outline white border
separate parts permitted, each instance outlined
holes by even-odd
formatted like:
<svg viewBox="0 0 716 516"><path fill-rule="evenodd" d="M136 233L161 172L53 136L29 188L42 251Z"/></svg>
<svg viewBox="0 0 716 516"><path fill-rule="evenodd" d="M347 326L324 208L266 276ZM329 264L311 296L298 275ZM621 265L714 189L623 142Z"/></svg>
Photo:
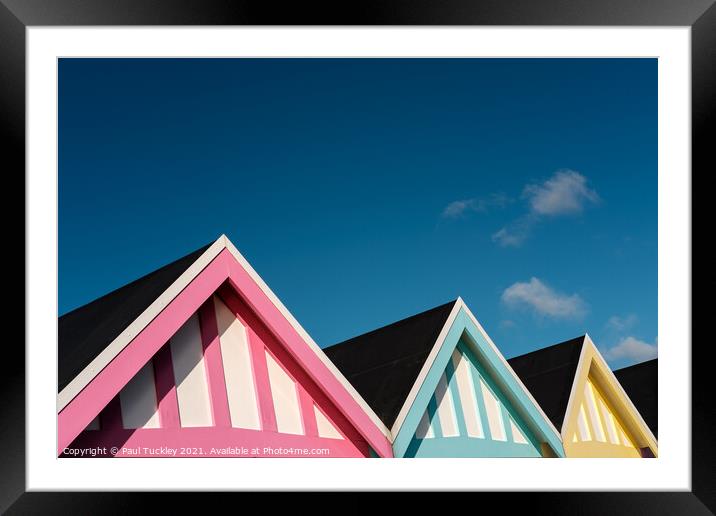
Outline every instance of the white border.
<svg viewBox="0 0 716 516"><path fill-rule="evenodd" d="M348 488L387 489L584 490L690 490L690 263L690 28L553 28L549 27L425 28L27 28L27 255L28 259L26 320L27 414L27 490L186 489L202 490ZM56 358L55 354L57 299L48 293L57 282L56 65L57 56L247 56L472 57L659 57L659 248L659 275L660 413L659 458L647 460L599 459L429 459L363 460L333 459L328 466L323 460L164 459L92 460L56 459Z"/></svg>

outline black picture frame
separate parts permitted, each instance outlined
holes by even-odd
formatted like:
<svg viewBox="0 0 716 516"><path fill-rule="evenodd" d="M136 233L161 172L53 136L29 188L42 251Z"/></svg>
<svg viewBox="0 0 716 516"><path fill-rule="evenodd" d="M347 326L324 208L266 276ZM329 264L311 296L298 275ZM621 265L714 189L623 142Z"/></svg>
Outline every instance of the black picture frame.
<svg viewBox="0 0 716 516"><path fill-rule="evenodd" d="M25 177L25 28L33 26L134 25L462 25L691 26L692 76L692 178L716 170L708 129L716 123L716 7L713 0L447 0L364 0L360 2L305 3L299 2L277 5L269 1L246 2L215 0L0 0L0 102L6 176ZM709 359L710 341L692 338L692 490L688 492L548 493L482 493L478 496L502 497L509 496L509 506L543 514L707 514L716 513L716 438L715 413ZM6 341L0 387L0 514L116 514L141 513L160 496L164 512L188 507L186 493L99 493L25 492L25 359L23 347ZM713 267L697 267L700 288L716 285ZM706 311L706 304L692 303L692 316ZM212 507L222 507L221 500L212 500ZM212 496L230 497L238 494L225 493ZM693 224L705 219L692 215Z"/></svg>

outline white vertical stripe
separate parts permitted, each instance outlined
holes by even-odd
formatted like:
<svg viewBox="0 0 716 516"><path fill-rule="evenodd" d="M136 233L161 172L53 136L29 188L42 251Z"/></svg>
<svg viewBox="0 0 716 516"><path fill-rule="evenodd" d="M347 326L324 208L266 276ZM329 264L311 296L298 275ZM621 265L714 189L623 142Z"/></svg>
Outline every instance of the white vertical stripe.
<svg viewBox="0 0 716 516"><path fill-rule="evenodd" d="M269 378L277 424L277 428L280 433L304 434L299 404L298 394L296 390L296 386L294 382L283 369L274 359L270 353L266 352L266 358Z"/></svg>
<svg viewBox="0 0 716 516"><path fill-rule="evenodd" d="M247 429L260 429L261 425L255 389L254 378L246 329L236 317L220 299L214 297L224 374L226 385L229 408L232 426Z"/></svg>
<svg viewBox="0 0 716 516"><path fill-rule="evenodd" d="M580 404L580 407L577 421L580 440L584 442L591 441L591 435L587 421L584 406L584 404Z"/></svg>
<svg viewBox="0 0 716 516"><path fill-rule="evenodd" d="M499 401L496 398L492 392L482 379L480 381L483 398L485 405L491 437L493 440L506 441L506 434Z"/></svg>
<svg viewBox="0 0 716 516"><path fill-rule="evenodd" d="M340 433L326 416L322 412L318 407L314 405L314 411L317 427L319 437L327 438L340 439L344 439Z"/></svg>
<svg viewBox="0 0 716 516"><path fill-rule="evenodd" d="M204 427L213 425L207 379L206 375L198 316L194 313L170 340L170 346L176 385L180 419L182 427Z"/></svg>
<svg viewBox="0 0 716 516"><path fill-rule="evenodd" d="M613 444L619 444L619 440L616 428L614 417L612 413L606 405L600 395L598 402L599 408L606 422L606 427L610 442Z"/></svg>
<svg viewBox="0 0 716 516"><path fill-rule="evenodd" d="M588 379L585 383L584 397L585 397L587 408L591 422L591 426L594 430L596 440L602 442L607 442L602 424L597 408L595 397L594 387L591 381Z"/></svg>
<svg viewBox="0 0 716 516"><path fill-rule="evenodd" d="M610 442L614 444L626 446L632 448L637 448L623 428L620 421L606 404L598 390L595 390L598 400L599 408L605 416L606 424Z"/></svg>
<svg viewBox="0 0 716 516"><path fill-rule="evenodd" d="M512 419L510 419L510 424L513 440L513 442L520 444L528 444L526 439L520 430Z"/></svg>
<svg viewBox="0 0 716 516"><path fill-rule="evenodd" d="M125 386L120 393L120 399L123 427L128 429L145 428L159 428L159 419L157 410L156 389L152 362L150 359Z"/></svg>
<svg viewBox="0 0 716 516"><path fill-rule="evenodd" d="M420 439L433 438L434 434L430 421L429 416L427 408L420 420L416 432L416 438Z"/></svg>
<svg viewBox="0 0 716 516"><path fill-rule="evenodd" d="M469 365L464 355L455 349L452 356L452 361L454 366L461 406L465 421L468 436L473 437L484 438L484 434L481 422L477 401L475 395L474 385Z"/></svg>
<svg viewBox="0 0 716 516"><path fill-rule="evenodd" d="M447 380L444 372L440 378L435 393L438 406L438 414L443 437L459 436L459 432L451 393L448 387Z"/></svg>

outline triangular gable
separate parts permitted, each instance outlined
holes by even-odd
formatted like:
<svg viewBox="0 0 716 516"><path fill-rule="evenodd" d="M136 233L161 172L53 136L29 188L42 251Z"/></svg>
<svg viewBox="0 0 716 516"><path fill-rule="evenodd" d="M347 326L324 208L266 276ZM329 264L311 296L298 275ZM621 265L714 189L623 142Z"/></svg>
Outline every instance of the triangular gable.
<svg viewBox="0 0 716 516"><path fill-rule="evenodd" d="M510 401L503 394L494 379L490 376L464 342L459 342L452 354L446 369L439 379L437 388L420 420L413 439L405 454L409 457L447 456L452 457L541 457L541 443L536 439Z"/></svg>
<svg viewBox="0 0 716 516"><path fill-rule="evenodd" d="M83 449L100 447L119 450L114 456L155 456L159 453L170 454L177 448L193 448L211 456L211 448L221 449L242 446L221 454L235 456L267 456L264 446L270 448L298 446L302 449L326 449L328 456L367 456L369 452L365 441L259 321L249 308L228 288L223 288L194 313L149 362L142 367L113 400L72 444L70 448ZM156 452L154 443L163 443Z"/></svg>
<svg viewBox="0 0 716 516"><path fill-rule="evenodd" d="M565 451L568 456L597 457L627 457L658 456L657 442L649 428L588 335L585 335L578 366L575 375L563 425L561 431L564 441Z"/></svg>
<svg viewBox="0 0 716 516"><path fill-rule="evenodd" d="M58 454L103 412L118 404L122 417L127 416L130 426L138 424L152 405L149 386L153 381L159 393L161 379L154 374L162 371L150 365L168 353L177 363L172 367L181 428L202 427L207 424L250 430L252 425L286 434L311 433L324 439L350 438L356 441L363 440L380 456L391 456L388 431L228 240L222 236L190 266L191 274L184 274L162 294L158 308L150 306L139 318L131 323L132 331L122 333L58 394ZM247 389L235 388L247 378L236 371L246 370L244 331L256 334L247 340L253 348L260 342L265 350L251 349L253 359L251 365L260 422L246 403ZM202 328L203 359L219 371L222 359L234 363L221 374L212 376L212 367L197 365L202 349L196 346L197 328ZM147 428L161 424L162 402L154 400L157 415L146 419ZM207 410L207 399L227 408L218 412ZM213 325L216 343L206 343L207 330Z"/></svg>
<svg viewBox="0 0 716 516"><path fill-rule="evenodd" d="M532 441L551 448L551 452L542 452L546 455L553 453L562 457L563 449L559 434L527 390L462 300L458 299L419 374L391 430L394 439L393 448L395 456L404 456L413 450L416 433L420 435L425 425L425 411L434 414L439 408L435 406L442 391L453 397L451 389L447 386L445 372L451 369L450 363L457 348L482 370L481 378L487 388L482 394L492 406L490 410L501 411L507 405L513 410L517 429L522 425L525 432L529 431ZM503 425L509 425L508 421L503 420ZM509 426L505 433L513 427Z"/></svg>

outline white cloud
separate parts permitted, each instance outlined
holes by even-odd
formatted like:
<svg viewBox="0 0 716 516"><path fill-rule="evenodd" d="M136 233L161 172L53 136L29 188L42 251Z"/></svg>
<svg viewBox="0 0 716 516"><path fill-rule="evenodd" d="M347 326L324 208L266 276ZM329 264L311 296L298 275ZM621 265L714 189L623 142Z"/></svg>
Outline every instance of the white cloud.
<svg viewBox="0 0 716 516"><path fill-rule="evenodd" d="M579 173L571 170L562 170L556 172L553 177L540 184L526 185L523 194L529 201L531 211L537 215L554 216L579 213L584 209L585 204L598 202L599 197L595 191L587 187L587 179Z"/></svg>
<svg viewBox="0 0 716 516"><path fill-rule="evenodd" d="M624 332L632 328L636 325L638 321L638 317L634 314L630 314L624 317L617 316L613 316L608 319L606 324L606 328L615 332Z"/></svg>
<svg viewBox="0 0 716 516"><path fill-rule="evenodd" d="M527 307L533 310L538 315L556 318L581 318L587 311L585 303L578 294L569 295L556 291L533 276L528 282L517 282L506 289L502 294L501 299L504 304L512 308Z"/></svg>
<svg viewBox="0 0 716 516"><path fill-rule="evenodd" d="M537 221L536 217L530 214L518 219L508 226L502 228L491 236L492 241L503 247L520 247L527 239L530 233L532 227Z"/></svg>
<svg viewBox="0 0 716 516"><path fill-rule="evenodd" d="M538 224L546 217L554 217L580 213L588 203L596 203L600 200L598 194L587 186L587 179L579 173L571 170L559 170L552 177L539 184L526 185L523 190L523 196L528 202L527 212L521 217L496 232L492 236L492 241L503 247L519 247L525 242L532 232L534 226ZM463 208L455 204L454 209ZM452 204L446 210L445 215Z"/></svg>
<svg viewBox="0 0 716 516"><path fill-rule="evenodd" d="M527 236L525 232L513 232L506 228L502 228L491 236L492 241L503 247L520 247L525 240Z"/></svg>
<svg viewBox="0 0 716 516"><path fill-rule="evenodd" d="M463 215L469 211L476 211L476 203L474 199L469 199L465 200L460 200L454 201L447 205L443 211L441 216L448 218L455 218L459 217Z"/></svg>
<svg viewBox="0 0 716 516"><path fill-rule="evenodd" d="M477 212L484 213L493 208L503 208L512 200L503 194L495 193L486 198L474 198L454 201L448 204L444 209L442 213L442 217L447 218L459 218L471 212Z"/></svg>
<svg viewBox="0 0 716 516"><path fill-rule="evenodd" d="M630 336L621 339L616 345L609 349L604 353L604 357L608 360L631 360L637 362L645 361L657 357L657 340L654 344L650 344L642 340Z"/></svg>

